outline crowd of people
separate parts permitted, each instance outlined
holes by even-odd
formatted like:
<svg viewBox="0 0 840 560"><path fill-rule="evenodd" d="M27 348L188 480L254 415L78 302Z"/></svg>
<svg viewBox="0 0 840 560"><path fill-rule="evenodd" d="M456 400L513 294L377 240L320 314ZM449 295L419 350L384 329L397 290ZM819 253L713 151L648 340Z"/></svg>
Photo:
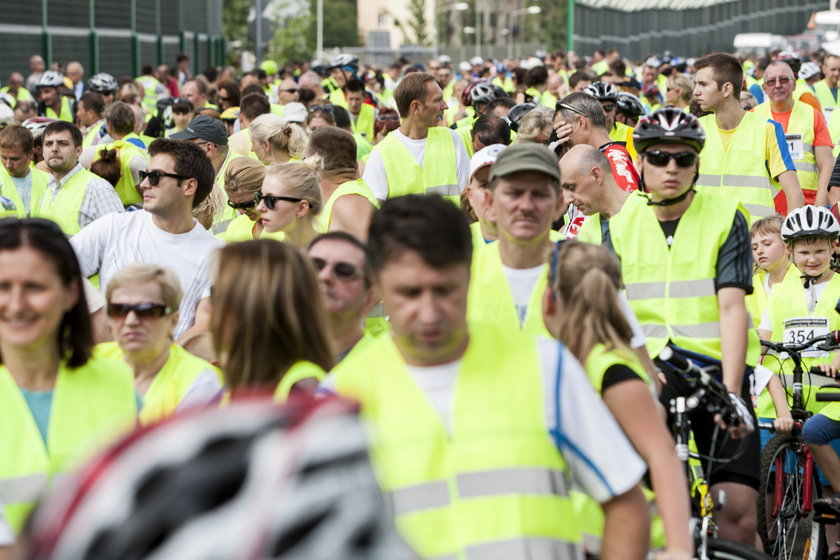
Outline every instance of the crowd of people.
<svg viewBox="0 0 840 560"><path fill-rule="evenodd" d="M140 77L86 76L78 61L48 69L40 55L30 58L30 76L12 72L0 96L0 558L64 559L95 558L567 558L642 559L653 549L660 560L695 559L687 479L669 430L671 400L688 392L677 373L653 360L667 347L702 364L715 364L740 422L725 424L701 407L690 414L695 443L709 480L719 537L761 550L756 529L762 418L783 434L794 429L784 382L792 364L761 352L759 339L794 343L840 329L838 264L840 153L840 54L776 52L762 58L716 53L688 60L665 54L633 64L611 49L589 57L559 51L522 60L398 61L381 70L342 53L328 64L262 65L251 72L211 68L193 77L185 54L171 68L144 66ZM814 407L802 434L825 479L815 510L840 515L840 407ZM840 369L840 353L815 352L805 360L833 378ZM833 538L827 557L840 557Z"/></svg>

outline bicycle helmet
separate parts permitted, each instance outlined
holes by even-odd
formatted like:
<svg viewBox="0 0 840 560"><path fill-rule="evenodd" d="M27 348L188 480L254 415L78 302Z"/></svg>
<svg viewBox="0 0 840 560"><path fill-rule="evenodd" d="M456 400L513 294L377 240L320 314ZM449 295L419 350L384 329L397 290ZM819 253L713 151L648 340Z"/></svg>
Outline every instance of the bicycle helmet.
<svg viewBox="0 0 840 560"><path fill-rule="evenodd" d="M331 61L330 68L341 68L349 66L355 70L357 70L359 66L359 60L357 56L350 54L343 53L338 55Z"/></svg>
<svg viewBox="0 0 840 560"><path fill-rule="evenodd" d="M799 72L802 63L802 59L795 53L789 50L785 50L778 54L775 60L779 61L783 61L787 63L791 68L795 75Z"/></svg>
<svg viewBox="0 0 840 560"><path fill-rule="evenodd" d="M16 122L14 111L10 106L4 103L0 103L0 130L8 126L15 124Z"/></svg>
<svg viewBox="0 0 840 560"><path fill-rule="evenodd" d="M807 80L811 78L820 74L821 70L820 66L816 62L811 61L803 63L799 71L798 76L800 79Z"/></svg>
<svg viewBox="0 0 840 560"><path fill-rule="evenodd" d="M536 108L536 104L532 103L522 103L511 108L507 115L507 117L512 131L517 132L521 121L527 113Z"/></svg>
<svg viewBox="0 0 840 560"><path fill-rule="evenodd" d="M32 134L35 140L39 139L42 135L45 129L50 123L55 122L55 119L44 117L34 117L23 121L22 126L28 129Z"/></svg>
<svg viewBox="0 0 840 560"><path fill-rule="evenodd" d="M584 89L585 92L593 96L600 101L618 101L619 97L619 90L612 84L598 81L591 84Z"/></svg>
<svg viewBox="0 0 840 560"><path fill-rule="evenodd" d="M620 113L633 118L638 118L645 115L644 107L638 97L628 92L620 92L617 104L617 111Z"/></svg>
<svg viewBox="0 0 840 560"><path fill-rule="evenodd" d="M486 104L496 99L496 93L493 85L487 82L474 82L465 88L462 97L462 101L465 106L473 106L480 103Z"/></svg>
<svg viewBox="0 0 840 560"><path fill-rule="evenodd" d="M34 513L28 535L30 560L107 560L154 559L205 560L211 558L301 560L305 559L398 560L416 558L397 536L370 465L366 435L357 414L357 406L335 397L321 400L296 399L281 408L268 401L241 401L224 408L183 414L136 432L114 446L78 473L61 482Z"/></svg>
<svg viewBox="0 0 840 560"><path fill-rule="evenodd" d="M835 240L840 236L840 226L831 212L827 208L809 205L791 211L785 219L781 229L781 236L784 242L789 242L795 239L806 237L824 237Z"/></svg>
<svg viewBox="0 0 840 560"><path fill-rule="evenodd" d="M64 78L61 73L53 71L48 71L43 73L36 84L36 88L47 87L53 87L60 88L65 85Z"/></svg>
<svg viewBox="0 0 840 560"><path fill-rule="evenodd" d="M633 138L634 146L639 153L644 152L650 144L663 143L677 143L689 145L695 148L698 153L702 150L705 142L705 133L697 118L693 115L674 107L665 107L657 110L650 115L641 118L634 129Z"/></svg>
<svg viewBox="0 0 840 560"><path fill-rule="evenodd" d="M118 86L116 81L112 75L105 73L98 73L90 78L88 82L89 88L93 91L102 94L107 94L115 92L117 90Z"/></svg>

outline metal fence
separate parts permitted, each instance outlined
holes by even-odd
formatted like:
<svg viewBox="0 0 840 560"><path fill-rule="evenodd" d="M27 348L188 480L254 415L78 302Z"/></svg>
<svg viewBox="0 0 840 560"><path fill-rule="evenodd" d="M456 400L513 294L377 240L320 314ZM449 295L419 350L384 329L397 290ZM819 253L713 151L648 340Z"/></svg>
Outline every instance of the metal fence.
<svg viewBox="0 0 840 560"><path fill-rule="evenodd" d="M85 66L87 77L101 70L117 76L127 75L138 76L142 65L174 64L176 55L181 52L188 54L195 73L210 65L224 64L226 46L222 36L223 0L28 0L22 1L0 0L0 80L4 81L12 70L28 74L28 58L34 54L41 54L49 66L52 61L64 63L76 60Z"/></svg>

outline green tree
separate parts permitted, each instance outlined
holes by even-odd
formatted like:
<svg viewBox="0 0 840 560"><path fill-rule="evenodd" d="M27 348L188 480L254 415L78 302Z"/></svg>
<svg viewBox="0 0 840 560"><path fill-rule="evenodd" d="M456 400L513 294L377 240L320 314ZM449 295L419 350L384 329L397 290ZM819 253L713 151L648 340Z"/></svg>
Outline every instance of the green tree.
<svg viewBox="0 0 840 560"><path fill-rule="evenodd" d="M267 47L266 57L274 60L282 65L294 60L304 60L311 59L315 46L314 18L312 13L307 10L301 10L292 15L288 14L286 2L282 2L279 6L274 18L277 28Z"/></svg>
<svg viewBox="0 0 840 560"><path fill-rule="evenodd" d="M428 32L428 23L426 17L426 0L409 0L409 16L406 22L394 18L394 23L400 29L403 34L405 43L423 46L431 46L431 43Z"/></svg>
<svg viewBox="0 0 840 560"><path fill-rule="evenodd" d="M538 33L536 36L547 45L549 50L556 49L566 50L566 38L567 0L552 0L541 2L542 10L542 15L533 18L538 26Z"/></svg>
<svg viewBox="0 0 840 560"><path fill-rule="evenodd" d="M357 24L357 0L324 0L324 48L357 46L361 45ZM313 15L315 11L315 0L311 0Z"/></svg>
<svg viewBox="0 0 840 560"><path fill-rule="evenodd" d="M228 44L238 41L242 44L239 50L254 50L254 45L249 36L248 31L249 27L248 18L249 12L253 4L253 0L224 0L223 7L223 34ZM238 52L229 52L230 62L235 62Z"/></svg>

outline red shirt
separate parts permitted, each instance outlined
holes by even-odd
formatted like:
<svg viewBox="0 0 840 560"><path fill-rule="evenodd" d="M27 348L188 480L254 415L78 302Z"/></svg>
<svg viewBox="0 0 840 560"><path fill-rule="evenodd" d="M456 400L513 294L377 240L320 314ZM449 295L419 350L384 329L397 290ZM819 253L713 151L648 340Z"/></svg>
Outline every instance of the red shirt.
<svg viewBox="0 0 840 560"><path fill-rule="evenodd" d="M628 152L624 146L619 143L610 143L599 148L609 161L614 179L619 187L626 192L632 192L638 190L639 186L640 178L639 174Z"/></svg>

